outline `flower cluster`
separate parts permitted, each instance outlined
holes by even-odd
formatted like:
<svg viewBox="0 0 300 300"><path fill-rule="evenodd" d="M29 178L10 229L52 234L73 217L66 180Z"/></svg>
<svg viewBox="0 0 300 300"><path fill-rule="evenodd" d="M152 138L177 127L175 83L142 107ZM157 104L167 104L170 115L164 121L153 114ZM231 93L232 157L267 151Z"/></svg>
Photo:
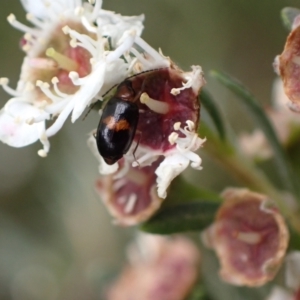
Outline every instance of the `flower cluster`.
<svg viewBox="0 0 300 300"><path fill-rule="evenodd" d="M124 177L131 167L150 168L152 163L156 161L161 162L151 172L156 173L157 189L157 198L162 199L166 197L166 191L172 179L182 172L189 164L196 169L201 169L201 159L195 152L205 141L199 138L197 132L200 109L197 96L204 83L201 67L193 66L191 72L183 72L171 60L155 50L140 37L143 29L143 15L135 17L125 17L102 9L102 0L85 2L80 0L69 1L53 1L49 3L42 1L24 1L23 4L28 13L27 18L32 27L21 24L12 13L8 19L12 26L24 32L21 45L26 54L22 65L20 79L15 90L10 87L7 78L0 78L0 84L12 97L0 112L0 141L14 147L22 147L40 140L44 147L37 152L42 157L46 157L50 149L49 138L57 133L71 114L71 122L76 121L87 107L100 100L110 91L106 99L115 91L113 88L129 77L136 95L134 100L138 106L140 117L132 144L125 156L123 164L126 168L118 171L118 164L111 166L106 165L95 149L95 140L89 138L89 144L100 162L100 173L104 175L118 172L117 178Z"/></svg>

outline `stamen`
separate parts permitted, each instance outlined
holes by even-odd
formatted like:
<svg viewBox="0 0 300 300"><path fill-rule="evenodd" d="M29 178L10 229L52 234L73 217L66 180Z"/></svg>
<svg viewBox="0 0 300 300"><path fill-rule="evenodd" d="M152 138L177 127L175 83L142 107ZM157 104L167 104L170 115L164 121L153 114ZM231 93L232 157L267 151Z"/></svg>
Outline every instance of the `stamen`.
<svg viewBox="0 0 300 300"><path fill-rule="evenodd" d="M64 97L62 98L69 96L66 94L61 92L58 87L57 84L59 83L59 79L57 77L53 77L51 81L53 85L54 90L57 95L61 97Z"/></svg>
<svg viewBox="0 0 300 300"><path fill-rule="evenodd" d="M100 10L102 6L102 0L92 0L92 1L94 5L94 7L91 18L91 21L95 21L97 18Z"/></svg>
<svg viewBox="0 0 300 300"><path fill-rule="evenodd" d="M65 33L63 34L68 34L71 38L71 39L70 43L71 47L75 48L78 46L79 46L85 49L90 52L92 56L96 56L98 54L97 53L96 49L98 44L95 40L88 36L83 34L81 34L74 30L71 30L68 26L64 26L61 30Z"/></svg>
<svg viewBox="0 0 300 300"><path fill-rule="evenodd" d="M145 66L145 65L148 66L152 65L152 62L145 59L142 54L138 52L135 48L131 48L130 51L133 55L134 54L137 59L141 64Z"/></svg>
<svg viewBox="0 0 300 300"><path fill-rule="evenodd" d="M135 42L138 46L139 46L154 59L155 63L160 65L160 67L169 67L170 63L168 60L163 57L153 48L141 38L137 36L136 35Z"/></svg>
<svg viewBox="0 0 300 300"><path fill-rule="evenodd" d="M239 240L248 244L254 245L259 243L260 242L262 237L261 234L254 232L236 232L235 237Z"/></svg>
<svg viewBox="0 0 300 300"><path fill-rule="evenodd" d="M17 29L26 33L29 33L33 35L33 36L37 36L38 34L36 30L27 26L26 26L18 21L16 19L15 15L11 14L7 17L8 22L14 27Z"/></svg>
<svg viewBox="0 0 300 300"><path fill-rule="evenodd" d="M45 132L44 131L40 138L40 140L43 145L43 149L42 149L38 151L38 155L41 157L46 157L50 149L50 143L48 139L48 137L47 137Z"/></svg>
<svg viewBox="0 0 300 300"><path fill-rule="evenodd" d="M137 195L135 194L131 194L129 197L129 198L125 207L124 210L125 213L128 214L132 212L137 201Z"/></svg>
<svg viewBox="0 0 300 300"><path fill-rule="evenodd" d="M19 93L15 90L14 90L8 86L9 81L8 78L0 78L0 84L7 93L11 95L16 97L21 96L21 93Z"/></svg>
<svg viewBox="0 0 300 300"><path fill-rule="evenodd" d="M186 126L190 132L194 131L195 129L195 123L193 121L189 120L186 121L187 126Z"/></svg>
<svg viewBox="0 0 300 300"><path fill-rule="evenodd" d="M33 36L29 33L25 33L24 36L24 38L27 42L32 41L34 40Z"/></svg>
<svg viewBox="0 0 300 300"><path fill-rule="evenodd" d="M44 94L54 102L60 102L62 100L61 98L54 95L50 90L50 85L48 83L44 82L40 81L42 80L37 80L36 85L36 86L40 88Z"/></svg>
<svg viewBox="0 0 300 300"><path fill-rule="evenodd" d="M43 158L47 157L47 152L43 149L39 149L41 150L38 150L37 154L41 157Z"/></svg>
<svg viewBox="0 0 300 300"><path fill-rule="evenodd" d="M43 28L44 26L44 24L39 20L32 15L33 14L28 13L26 16L26 19L32 23L34 25L38 27Z"/></svg>
<svg viewBox="0 0 300 300"><path fill-rule="evenodd" d="M180 129L181 123L182 122L177 122L173 125L174 129L174 130L178 131Z"/></svg>
<svg viewBox="0 0 300 300"><path fill-rule="evenodd" d="M146 92L142 93L140 97L140 101L141 103L146 105L147 106L153 111L160 114L167 114L169 111L169 104L168 104L165 102L160 101L150 98Z"/></svg>
<svg viewBox="0 0 300 300"><path fill-rule="evenodd" d="M173 132L169 135L168 140L171 145L174 145L176 142L179 136L178 133L174 132Z"/></svg>
<svg viewBox="0 0 300 300"><path fill-rule="evenodd" d="M70 72L78 69L78 64L74 61L66 56L62 54L57 52L54 48L48 48L46 51L46 55L54 60L58 63L59 67Z"/></svg>
<svg viewBox="0 0 300 300"><path fill-rule="evenodd" d="M106 58L107 63L109 63L120 58L125 52L130 50L134 43L136 38L137 38L135 34L130 34L123 43L114 50L109 53Z"/></svg>

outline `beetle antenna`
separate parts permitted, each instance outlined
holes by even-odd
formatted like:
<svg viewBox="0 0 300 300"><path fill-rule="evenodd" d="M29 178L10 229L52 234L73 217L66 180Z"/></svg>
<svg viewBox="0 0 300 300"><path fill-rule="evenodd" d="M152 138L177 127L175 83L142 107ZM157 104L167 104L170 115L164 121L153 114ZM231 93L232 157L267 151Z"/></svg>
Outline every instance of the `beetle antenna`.
<svg viewBox="0 0 300 300"><path fill-rule="evenodd" d="M102 101L101 100L102 99L113 89L117 86L119 85L117 84L116 84L113 86L101 96L101 99L100 98L92 104L89 108L87 112L84 116L82 120L83 121L85 120L88 115L98 102L98 101Z"/></svg>
<svg viewBox="0 0 300 300"><path fill-rule="evenodd" d="M141 131L137 131L138 134L139 132L139 138L136 145L134 150L133 152L133 156L135 161L140 168L140 165L138 161L135 156L135 152L136 152L140 142L142 136L142 132Z"/></svg>

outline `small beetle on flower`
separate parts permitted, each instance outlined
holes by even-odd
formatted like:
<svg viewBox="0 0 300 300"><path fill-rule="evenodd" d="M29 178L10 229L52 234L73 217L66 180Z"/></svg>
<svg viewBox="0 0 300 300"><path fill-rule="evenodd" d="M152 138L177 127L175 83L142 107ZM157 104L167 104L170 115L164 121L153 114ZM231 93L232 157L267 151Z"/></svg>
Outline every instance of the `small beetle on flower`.
<svg viewBox="0 0 300 300"><path fill-rule="evenodd" d="M204 82L201 68L197 66L192 66L192 72L185 73L172 64L170 68L161 68L141 73L128 78L117 87L116 91L104 107L96 134L96 142L89 138L89 145L101 164L100 173L105 174L115 173L118 167L113 164L124 155L124 159L129 166L142 168L150 166L159 159L160 163L153 171L156 175L158 199L162 199L167 197L167 190L172 180L187 168L190 162L192 167L196 169L201 169L201 158L194 152L201 147L205 140L198 137L197 130L199 119L200 108L197 96ZM97 156L95 143L103 157ZM122 175L126 179L126 172L121 171ZM138 202L144 199L137 199ZM165 159L161 160L164 155Z"/></svg>
<svg viewBox="0 0 300 300"><path fill-rule="evenodd" d="M167 189L172 179L181 173L189 164L196 169L201 169L201 158L195 153L205 140L199 138L197 132L200 109L197 96L205 82L201 67L193 66L191 72L183 72L171 60L155 50L141 38L143 16L135 17L123 17L112 12L101 9L102 1L98 0L88 2L66 1L53 1L48 5L42 1L38 1L39 10L34 1L23 1L23 5L28 12L27 18L35 27L28 27L18 22L13 14L8 17L9 22L15 27L25 33L21 45L26 54L16 91L8 86L8 79L4 78L0 79L1 86L13 96L0 112L0 140L13 147L22 147L40 140L44 147L37 153L44 158L50 150L49 138L59 131L70 114L72 122L76 121L87 107L99 99L114 86L118 86L114 96L106 103L96 135L99 150L106 162L112 165L125 154L125 159L135 167L149 166L162 156L166 157L156 169L159 198L165 198ZM103 174L112 173L105 163L101 168ZM126 110L121 114L118 109Z"/></svg>

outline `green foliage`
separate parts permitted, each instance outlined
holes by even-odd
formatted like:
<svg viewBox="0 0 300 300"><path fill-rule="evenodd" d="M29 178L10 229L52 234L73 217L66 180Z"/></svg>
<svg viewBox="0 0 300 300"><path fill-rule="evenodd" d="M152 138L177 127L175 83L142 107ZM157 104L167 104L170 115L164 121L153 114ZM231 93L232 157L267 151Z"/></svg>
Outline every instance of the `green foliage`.
<svg viewBox="0 0 300 300"><path fill-rule="evenodd" d="M224 140L226 139L226 130L223 119L219 110L215 102L209 93L204 89L205 90L202 90L199 96L200 101L201 103L205 108L209 114L214 123L215 126L221 139Z"/></svg>
<svg viewBox="0 0 300 300"><path fill-rule="evenodd" d="M200 199L202 202L184 203L167 207L159 211L155 216L145 223L140 226L141 230L152 233L163 234L169 234L188 231L201 231L207 227L213 220L216 212L220 204Z"/></svg>
<svg viewBox="0 0 300 300"><path fill-rule="evenodd" d="M280 143L272 125L264 110L259 103L259 102L240 82L226 74L218 71L214 71L210 74L236 95L238 96L238 100L243 104L247 112L252 115L258 126L264 133L274 153L274 158L277 165L277 169L283 185L286 189L295 195L299 196L299 189L295 181L295 177L287 160L285 153L281 144Z"/></svg>

